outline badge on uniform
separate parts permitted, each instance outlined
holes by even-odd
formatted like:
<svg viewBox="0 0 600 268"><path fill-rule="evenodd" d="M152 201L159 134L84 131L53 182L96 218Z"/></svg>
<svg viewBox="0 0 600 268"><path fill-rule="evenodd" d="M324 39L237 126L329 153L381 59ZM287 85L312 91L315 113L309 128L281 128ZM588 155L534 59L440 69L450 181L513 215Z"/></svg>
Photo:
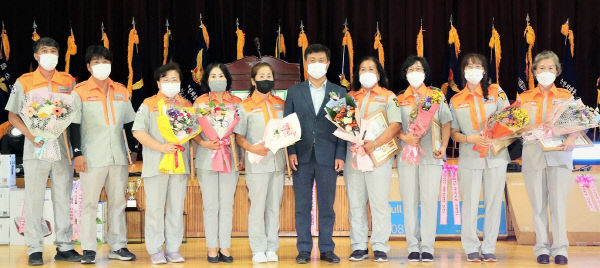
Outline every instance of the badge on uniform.
<svg viewBox="0 0 600 268"><path fill-rule="evenodd" d="M489 97L483 101L485 102L483 103L493 103L495 102L495 98L491 97Z"/></svg>
<svg viewBox="0 0 600 268"><path fill-rule="evenodd" d="M469 106L469 104L467 103L465 103L460 105L459 104L458 108L468 108Z"/></svg>
<svg viewBox="0 0 600 268"><path fill-rule="evenodd" d="M57 89L58 93L69 93L70 91L68 86L58 86Z"/></svg>
<svg viewBox="0 0 600 268"><path fill-rule="evenodd" d="M507 98L507 97L504 91L500 91L498 95L499 98L503 100L506 100Z"/></svg>
<svg viewBox="0 0 600 268"><path fill-rule="evenodd" d="M283 105L279 104L277 105L273 105L273 108L276 110L283 110Z"/></svg>
<svg viewBox="0 0 600 268"><path fill-rule="evenodd" d="M383 97L376 96L375 98L374 96L374 101L380 102L384 102L387 100L385 99L387 98Z"/></svg>
<svg viewBox="0 0 600 268"><path fill-rule="evenodd" d="M87 97L87 101L97 101L98 99L98 97L96 96L89 96L91 97Z"/></svg>
<svg viewBox="0 0 600 268"><path fill-rule="evenodd" d="M256 112L260 112L263 110L260 108L255 108L251 110L252 113Z"/></svg>
<svg viewBox="0 0 600 268"><path fill-rule="evenodd" d="M124 99L124 95L122 94L116 93L113 95L113 99L116 100L122 100Z"/></svg>
<svg viewBox="0 0 600 268"><path fill-rule="evenodd" d="M398 98L393 98L393 100L397 107L400 107L400 103L399 102L397 99Z"/></svg>

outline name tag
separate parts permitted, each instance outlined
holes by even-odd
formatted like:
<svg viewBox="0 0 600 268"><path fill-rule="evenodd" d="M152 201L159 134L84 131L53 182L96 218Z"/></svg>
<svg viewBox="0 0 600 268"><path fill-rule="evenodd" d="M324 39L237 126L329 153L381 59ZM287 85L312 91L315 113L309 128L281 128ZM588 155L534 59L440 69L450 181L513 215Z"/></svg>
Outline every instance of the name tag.
<svg viewBox="0 0 600 268"><path fill-rule="evenodd" d="M97 101L98 99L98 97L96 96L90 96L92 97L87 97L87 101Z"/></svg>
<svg viewBox="0 0 600 268"><path fill-rule="evenodd" d="M533 101L534 102L528 102L525 104L530 105L537 105L537 102Z"/></svg>
<svg viewBox="0 0 600 268"><path fill-rule="evenodd" d="M553 99L552 102L553 105L564 101L564 99Z"/></svg>
<svg viewBox="0 0 600 268"><path fill-rule="evenodd" d="M384 97L375 96L373 100L379 102L385 102L386 100L386 98Z"/></svg>
<svg viewBox="0 0 600 268"><path fill-rule="evenodd" d="M283 105L278 104L280 105L275 105L272 107L276 110L283 110L284 106L283 108Z"/></svg>
<svg viewBox="0 0 600 268"><path fill-rule="evenodd" d="M70 91L68 86L58 86L57 89L58 92L61 93L69 93L69 91Z"/></svg>
<svg viewBox="0 0 600 268"><path fill-rule="evenodd" d="M124 95L122 94L115 93L113 96L114 100L122 100L124 99Z"/></svg>
<svg viewBox="0 0 600 268"><path fill-rule="evenodd" d="M410 106L411 103L409 102L399 102L399 106Z"/></svg>
<svg viewBox="0 0 600 268"><path fill-rule="evenodd" d="M484 100L484 103L494 103L495 102L495 98L491 97L486 100Z"/></svg>
<svg viewBox="0 0 600 268"><path fill-rule="evenodd" d="M457 107L458 108L468 108L469 106L469 104L467 103L463 104L462 104Z"/></svg>
<svg viewBox="0 0 600 268"><path fill-rule="evenodd" d="M251 110L251 113L260 112L262 112L262 109L260 108L255 108Z"/></svg>

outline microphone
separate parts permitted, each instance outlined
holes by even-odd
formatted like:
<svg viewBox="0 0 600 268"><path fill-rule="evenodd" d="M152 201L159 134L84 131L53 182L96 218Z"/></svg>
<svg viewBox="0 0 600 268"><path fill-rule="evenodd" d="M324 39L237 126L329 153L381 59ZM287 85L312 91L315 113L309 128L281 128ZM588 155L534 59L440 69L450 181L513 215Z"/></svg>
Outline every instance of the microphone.
<svg viewBox="0 0 600 268"><path fill-rule="evenodd" d="M260 45L260 41L258 37L256 37L255 36L254 41L258 54L258 57L260 60L261 56Z"/></svg>

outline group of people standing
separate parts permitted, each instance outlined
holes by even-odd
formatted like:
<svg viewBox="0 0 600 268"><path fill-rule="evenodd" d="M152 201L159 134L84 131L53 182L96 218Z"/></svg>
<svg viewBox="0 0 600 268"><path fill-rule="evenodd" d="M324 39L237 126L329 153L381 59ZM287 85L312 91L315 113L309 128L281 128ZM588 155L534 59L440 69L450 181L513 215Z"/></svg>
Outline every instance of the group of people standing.
<svg viewBox="0 0 600 268"><path fill-rule="evenodd" d="M349 206L351 261L361 261L369 258L369 232L367 200L371 211L372 232L370 238L374 262L388 261L391 214L389 197L394 161L397 167L402 198L409 261L433 262L438 200L445 153L450 138L459 143L458 176L463 203L461 241L468 261L496 261L495 248L500 222L501 208L506 178L506 167L510 160L506 150L496 155L489 153L483 158L471 148L475 145L488 146L491 142L481 135L487 116L510 105L500 86L488 82L487 60L481 54L468 54L462 58L461 70L466 86L448 101L444 99L433 117L441 124L441 147L434 149L430 130L421 138L408 130L412 110L419 101L438 89L428 86L431 73L427 62L423 57L409 56L403 64L400 75L410 85L398 95L390 90L385 70L375 57L360 59L350 91L327 80L326 74L330 63L330 50L321 44L311 44L304 53L308 80L289 87L285 101L271 93L276 79L273 67L263 62L254 65L251 71L251 91L244 101L231 93L232 78L224 64L214 62L205 69L201 85L206 93L191 103L180 95L182 72L176 63L168 63L158 68L153 75L159 93L146 99L135 114L127 88L109 78L112 60L111 52L102 46L90 46L84 59L91 78L77 84L71 75L55 70L60 48L55 40L45 37L35 43L33 52L39 68L18 78L6 107L11 124L25 135L24 156L26 207L25 235L30 265L43 265L41 224L44 192L48 175L52 178L52 199L54 206L57 253L55 259L93 264L96 258L95 215L101 188L105 188L108 199L109 230L107 240L110 249L109 258L125 261L135 260L136 256L128 250L125 219L125 193L128 177L128 160L129 148L137 148L137 141L142 145L145 204L145 244L152 263L185 262L179 251L184 233L183 210L190 165L190 154L183 153L185 174L164 174L157 169L162 155L190 149L191 144L178 145L164 141L157 123L161 99L169 107L196 107L210 103L236 105L241 120L234 130L236 143L243 149L245 178L251 204L248 219L248 237L254 263L278 261L279 212L283 194L284 170L288 164L293 171L298 263L310 263L313 242L311 230L312 188L316 182L320 259L332 263L339 263L332 237L335 214L333 207L338 173L343 171ZM535 144L525 144L523 150L523 172L532 207L536 237L535 254L539 263L548 263L551 255L557 264L567 264L566 208L567 186L572 166L571 151L576 135L571 135L564 141L564 152L544 152ZM402 145L420 145L424 152L418 164L407 163L400 157L392 158L370 171L361 171L350 165L353 145L334 136L335 126L326 119L324 107L331 92L343 98L347 93L354 98L362 119L380 109L385 109L389 126L377 139L365 141L363 147L366 154L397 137ZM212 171L211 153L224 145L219 139L211 140L202 133L193 139L198 146L194 156L197 178L202 191L203 213L208 262L234 262L230 251L234 198L239 173L234 169L228 173ZM73 164L68 162L63 137L59 138L62 157L60 161L50 162L37 159L32 151L44 144L36 140L19 116L26 94L40 90L73 95L77 115L68 132L74 158ZM532 70L538 81L537 87L520 95L517 101L536 108L529 125L536 126L544 123L556 100L572 98L568 91L554 86L554 78L561 72L559 59L553 52L545 51L535 57ZM289 163L283 150L273 153L264 146L264 130L270 119L281 118L296 112L301 124L301 140L287 148ZM81 255L73 247L68 210L74 169L79 172L82 190ZM485 206L483 242L477 236L478 206L482 188ZM550 205L553 241L551 246L548 235L548 205ZM248 152L265 157L258 163L248 162Z"/></svg>

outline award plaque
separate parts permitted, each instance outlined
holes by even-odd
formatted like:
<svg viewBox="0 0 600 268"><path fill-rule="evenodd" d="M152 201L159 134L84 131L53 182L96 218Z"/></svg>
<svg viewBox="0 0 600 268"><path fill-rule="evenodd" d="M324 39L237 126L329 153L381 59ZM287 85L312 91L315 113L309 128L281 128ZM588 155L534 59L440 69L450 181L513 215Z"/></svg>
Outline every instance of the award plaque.
<svg viewBox="0 0 600 268"><path fill-rule="evenodd" d="M383 108L376 111L369 116L369 117L365 119L370 121L369 129L366 131L364 140L374 140L378 137L387 129L388 125L387 116L385 111ZM375 167L377 167L381 165L391 158L392 158L399 152L401 147L397 139L398 138L394 138L386 143L378 147L369 155Z"/></svg>

